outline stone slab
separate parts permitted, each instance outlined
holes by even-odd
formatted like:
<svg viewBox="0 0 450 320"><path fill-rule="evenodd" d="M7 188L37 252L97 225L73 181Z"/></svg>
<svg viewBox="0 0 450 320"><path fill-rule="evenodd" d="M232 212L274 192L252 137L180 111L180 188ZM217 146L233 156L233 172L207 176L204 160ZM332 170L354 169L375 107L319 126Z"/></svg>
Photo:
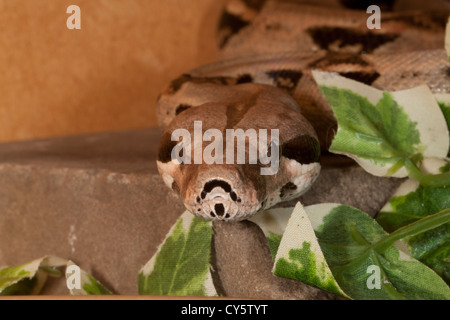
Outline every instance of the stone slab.
<svg viewBox="0 0 450 320"><path fill-rule="evenodd" d="M0 145L0 265L12 265L22 263L49 254L57 255L74 261L117 294L137 294L137 275L139 270L151 257L177 218L184 210L182 203L164 184L157 172L155 158L160 135L157 128L139 130L96 134L4 144ZM234 223L214 223L214 277L224 295L236 297L302 299L329 299L333 296L295 281L275 277L271 273L272 264L268 247L260 230L250 222ZM344 167L324 167L321 176L311 190L301 198L303 203L338 202L355 206L373 215L378 211L402 180L373 177L355 165ZM51 281L45 289L44 294L68 294L64 281Z"/></svg>

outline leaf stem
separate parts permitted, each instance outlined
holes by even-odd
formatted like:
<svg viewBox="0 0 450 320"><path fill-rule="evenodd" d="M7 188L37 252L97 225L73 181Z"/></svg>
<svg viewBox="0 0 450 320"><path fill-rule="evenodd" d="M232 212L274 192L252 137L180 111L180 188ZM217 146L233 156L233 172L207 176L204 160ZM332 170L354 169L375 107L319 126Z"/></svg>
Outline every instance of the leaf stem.
<svg viewBox="0 0 450 320"><path fill-rule="evenodd" d="M404 165L408 172L409 176L417 180L421 185L434 188L441 187L446 187L450 186L450 172L443 173L439 174L426 174L422 173L420 169L414 164L414 162L409 159L405 159Z"/></svg>
<svg viewBox="0 0 450 320"><path fill-rule="evenodd" d="M413 236L427 231L435 228L443 224L450 222L450 207L437 213L433 215L428 216L408 225L398 229L392 233L375 243L372 248L380 254L384 252L397 241L406 237Z"/></svg>

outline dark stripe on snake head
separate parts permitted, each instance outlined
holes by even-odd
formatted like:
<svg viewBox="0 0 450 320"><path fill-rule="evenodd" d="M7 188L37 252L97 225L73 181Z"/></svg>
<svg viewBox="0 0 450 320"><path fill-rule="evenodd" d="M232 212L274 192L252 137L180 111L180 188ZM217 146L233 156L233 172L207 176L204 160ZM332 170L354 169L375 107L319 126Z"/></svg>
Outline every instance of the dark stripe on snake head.
<svg viewBox="0 0 450 320"><path fill-rule="evenodd" d="M318 162L320 157L320 146L318 141L314 137L307 135L300 135L288 141L281 146L281 153L284 157L295 160L302 164L308 164Z"/></svg>
<svg viewBox="0 0 450 320"><path fill-rule="evenodd" d="M172 160L171 153L172 153L172 149L178 144L178 141L172 141L171 138L171 133L167 132L165 133L164 133L161 139L159 148L158 153L158 160L164 163L166 163Z"/></svg>
<svg viewBox="0 0 450 320"><path fill-rule="evenodd" d="M215 179L205 183L202 193L202 198L204 198L203 196L203 192L207 193L205 195L211 191L216 187L221 187L225 192L230 193L232 189L230 185L230 184L225 181L216 179Z"/></svg>

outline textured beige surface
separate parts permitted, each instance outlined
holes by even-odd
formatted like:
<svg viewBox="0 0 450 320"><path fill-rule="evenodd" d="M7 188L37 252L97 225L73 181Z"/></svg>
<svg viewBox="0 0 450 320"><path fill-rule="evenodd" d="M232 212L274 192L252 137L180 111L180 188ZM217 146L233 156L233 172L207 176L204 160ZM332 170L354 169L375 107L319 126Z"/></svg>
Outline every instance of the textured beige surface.
<svg viewBox="0 0 450 320"><path fill-rule="evenodd" d="M138 128L156 125L155 100L161 89L170 80L193 67L215 60L217 56L215 31L217 22L224 0L76 0L1 0L0 8L0 141L10 141L73 134ZM447 0L396 0L396 9L420 9L426 4L429 8L441 10L450 6ZM81 30L67 30L66 21L69 16L66 12L67 6L77 4L81 10ZM302 0L318 4L335 5L337 0Z"/></svg>
<svg viewBox="0 0 450 320"><path fill-rule="evenodd" d="M82 133L127 129L156 125L155 112L155 100L162 87L170 80L186 70L214 59L215 55L215 24L223 1L211 0L186 1L182 0L80 0L76 1L58 0L5 0L0 3L0 141L7 141ZM81 30L70 30L66 28L67 6L77 4L81 10Z"/></svg>

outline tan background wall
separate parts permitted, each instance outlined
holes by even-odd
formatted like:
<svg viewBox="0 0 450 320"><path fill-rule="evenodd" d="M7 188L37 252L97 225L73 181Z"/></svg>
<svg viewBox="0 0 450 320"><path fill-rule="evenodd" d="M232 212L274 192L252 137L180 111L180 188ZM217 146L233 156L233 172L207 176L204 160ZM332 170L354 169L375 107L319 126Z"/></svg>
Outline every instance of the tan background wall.
<svg viewBox="0 0 450 320"><path fill-rule="evenodd" d="M0 142L104 131L110 131L156 126L155 109L155 100L160 91L171 79L193 67L214 60L216 53L214 38L215 22L221 10L222 1L211 0L9 0L0 0ZM81 30L70 30L65 26L68 16L66 10L69 5L78 5L81 10Z"/></svg>

